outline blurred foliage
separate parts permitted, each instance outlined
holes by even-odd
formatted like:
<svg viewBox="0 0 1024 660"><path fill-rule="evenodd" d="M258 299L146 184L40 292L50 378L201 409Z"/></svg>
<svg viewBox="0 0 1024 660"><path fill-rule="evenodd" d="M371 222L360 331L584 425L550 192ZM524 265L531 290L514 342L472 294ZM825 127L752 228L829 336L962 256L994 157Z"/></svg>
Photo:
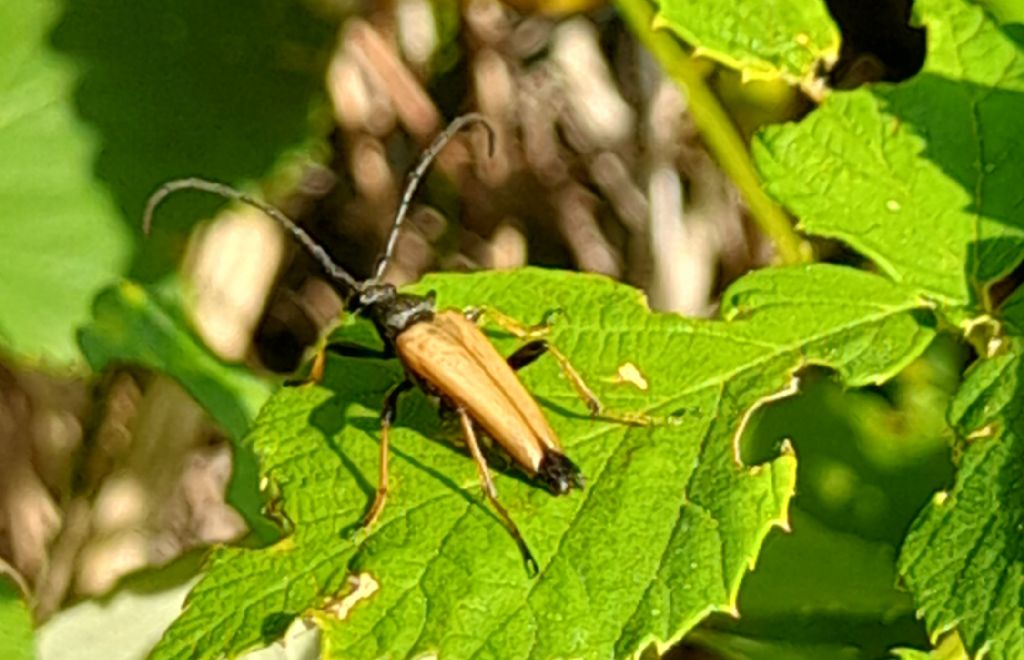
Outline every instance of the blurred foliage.
<svg viewBox="0 0 1024 660"><path fill-rule="evenodd" d="M270 394L271 386L248 368L223 364L191 331L180 307L181 297L177 287L167 283L159 290L151 291L134 282L124 282L99 294L95 302L92 321L79 332L80 347L92 368L99 373L110 367L125 364L139 365L164 373L179 382L211 415L235 442L235 464L227 495L228 501L239 510L257 537L265 542L276 538L277 533L260 512L264 503L258 493L255 458L250 448L241 442L257 413Z"/></svg>
<svg viewBox="0 0 1024 660"><path fill-rule="evenodd" d="M22 598L22 593L4 574L0 572L0 657L11 660L29 660L35 657L32 624L27 605Z"/></svg>
<svg viewBox="0 0 1024 660"><path fill-rule="evenodd" d="M133 575L123 581L114 592L101 598L83 601L67 607L40 627L37 637L39 657L49 660L76 660L82 658L100 658L114 660L144 657L181 609L188 591L195 582L202 565L202 552L193 552L185 555L167 566Z"/></svg>
<svg viewBox="0 0 1024 660"><path fill-rule="evenodd" d="M0 6L0 91L3 109L0 119L0 200L4 215L0 231L0 351L28 363L56 369L80 363L74 347L74 328L85 320L92 296L126 267L133 246L131 231L117 223L116 207L111 197L96 184L90 169L99 147L94 133L77 118L73 103L77 66L54 53L46 42L51 25L61 16L58 3L14 0Z"/></svg>
<svg viewBox="0 0 1024 660"><path fill-rule="evenodd" d="M148 280L168 273L186 240L181 230L214 209L208 198L202 206L186 194L168 203L176 222L161 222L150 242L142 243L139 225L145 200L157 185L176 176L201 175L233 183L263 177L288 150L302 146L328 129L312 123L323 100L322 77L335 33L332 23L290 0L214 3L193 0L172 5L152 1L69 3L14 0L0 7L0 75L5 111L0 123L0 153L5 154L0 195L5 212L0 238L0 351L54 368L81 364L74 345L74 329L85 321L93 295L126 272Z"/></svg>

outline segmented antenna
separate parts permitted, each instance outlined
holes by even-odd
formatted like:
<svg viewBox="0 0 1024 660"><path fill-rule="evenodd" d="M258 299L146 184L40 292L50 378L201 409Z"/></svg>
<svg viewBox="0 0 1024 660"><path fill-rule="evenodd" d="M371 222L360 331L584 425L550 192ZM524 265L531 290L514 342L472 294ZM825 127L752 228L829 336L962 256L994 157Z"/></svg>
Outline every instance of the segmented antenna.
<svg viewBox="0 0 1024 660"><path fill-rule="evenodd" d="M413 198L426 171L440 152L457 133L470 124L479 122L487 129L488 141L488 154L493 155L496 138L493 126L484 116L478 113L468 113L454 119L434 140L421 155L417 164L409 174L384 252L376 267L373 280L380 280L396 247L399 230L406 217Z"/></svg>
<svg viewBox="0 0 1024 660"><path fill-rule="evenodd" d="M167 197L176 191L192 189L208 192L241 202L258 209L279 223L296 239L327 273L330 277L346 286L353 294L360 289L360 284L342 268L336 264L323 248L319 245L300 227L277 208L256 199L242 192L224 184L199 178L187 178L167 182L161 186L149 197L143 217L143 232L148 235L152 224L153 213L158 205Z"/></svg>

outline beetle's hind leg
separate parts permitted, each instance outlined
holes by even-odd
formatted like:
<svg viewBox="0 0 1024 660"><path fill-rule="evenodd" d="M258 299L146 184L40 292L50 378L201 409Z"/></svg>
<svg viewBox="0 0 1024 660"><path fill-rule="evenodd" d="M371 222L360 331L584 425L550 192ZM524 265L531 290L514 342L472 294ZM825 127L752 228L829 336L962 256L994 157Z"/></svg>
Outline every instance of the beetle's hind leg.
<svg viewBox="0 0 1024 660"><path fill-rule="evenodd" d="M361 528L366 528L372 526L378 518L385 505L388 489L389 430L396 416L398 399L400 395L412 387L412 381L404 380L390 390L384 402L380 417L381 426L380 447L379 479L374 501L362 522Z"/></svg>
<svg viewBox="0 0 1024 660"><path fill-rule="evenodd" d="M477 467L479 476L485 495L498 514L506 528L515 541L522 555L528 571L532 577L538 573L538 565L516 525L498 499L497 492L490 474L487 463L482 453L477 439L473 421L464 409L457 409L463 431L468 447Z"/></svg>
<svg viewBox="0 0 1024 660"><path fill-rule="evenodd" d="M534 339L513 353L506 361L513 370L518 370L529 365L545 353L549 353L557 362L561 370L572 386L577 395L587 407L592 417L633 425L650 425L658 421L642 413L630 412L621 412L608 410L568 359L562 352L545 340L534 338L547 333L549 326L547 319L537 326L526 326L507 316L490 308L472 308L466 312L467 318L479 322L486 317L503 329L520 339Z"/></svg>

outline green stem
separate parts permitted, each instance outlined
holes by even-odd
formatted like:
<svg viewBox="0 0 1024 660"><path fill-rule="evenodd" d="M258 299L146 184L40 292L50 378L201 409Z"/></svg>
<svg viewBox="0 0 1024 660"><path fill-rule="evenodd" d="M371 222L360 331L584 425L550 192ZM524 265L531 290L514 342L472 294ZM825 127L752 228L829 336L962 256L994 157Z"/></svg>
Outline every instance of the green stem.
<svg viewBox="0 0 1024 660"><path fill-rule="evenodd" d="M781 261L787 264L803 263L813 260L812 249L794 230L787 215L763 190L760 179L751 161L747 147L730 118L695 67L691 57L677 40L666 32L653 29L654 10L648 0L616 0L619 11L636 36L658 61L667 76L682 88L687 95L690 112L709 150L743 195L754 219L762 230L774 243Z"/></svg>

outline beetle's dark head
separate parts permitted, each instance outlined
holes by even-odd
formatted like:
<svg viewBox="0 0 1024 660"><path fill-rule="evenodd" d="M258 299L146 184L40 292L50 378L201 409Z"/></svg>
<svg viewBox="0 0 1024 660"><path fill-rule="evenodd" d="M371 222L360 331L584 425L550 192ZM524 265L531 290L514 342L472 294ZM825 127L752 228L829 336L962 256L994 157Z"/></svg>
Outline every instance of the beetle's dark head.
<svg viewBox="0 0 1024 660"><path fill-rule="evenodd" d="M432 290L425 296L399 293L392 284L369 281L363 284L350 300L348 305L349 311L364 315L374 323L385 342L392 346L397 336L408 327L416 323L433 319L435 308L435 294Z"/></svg>

